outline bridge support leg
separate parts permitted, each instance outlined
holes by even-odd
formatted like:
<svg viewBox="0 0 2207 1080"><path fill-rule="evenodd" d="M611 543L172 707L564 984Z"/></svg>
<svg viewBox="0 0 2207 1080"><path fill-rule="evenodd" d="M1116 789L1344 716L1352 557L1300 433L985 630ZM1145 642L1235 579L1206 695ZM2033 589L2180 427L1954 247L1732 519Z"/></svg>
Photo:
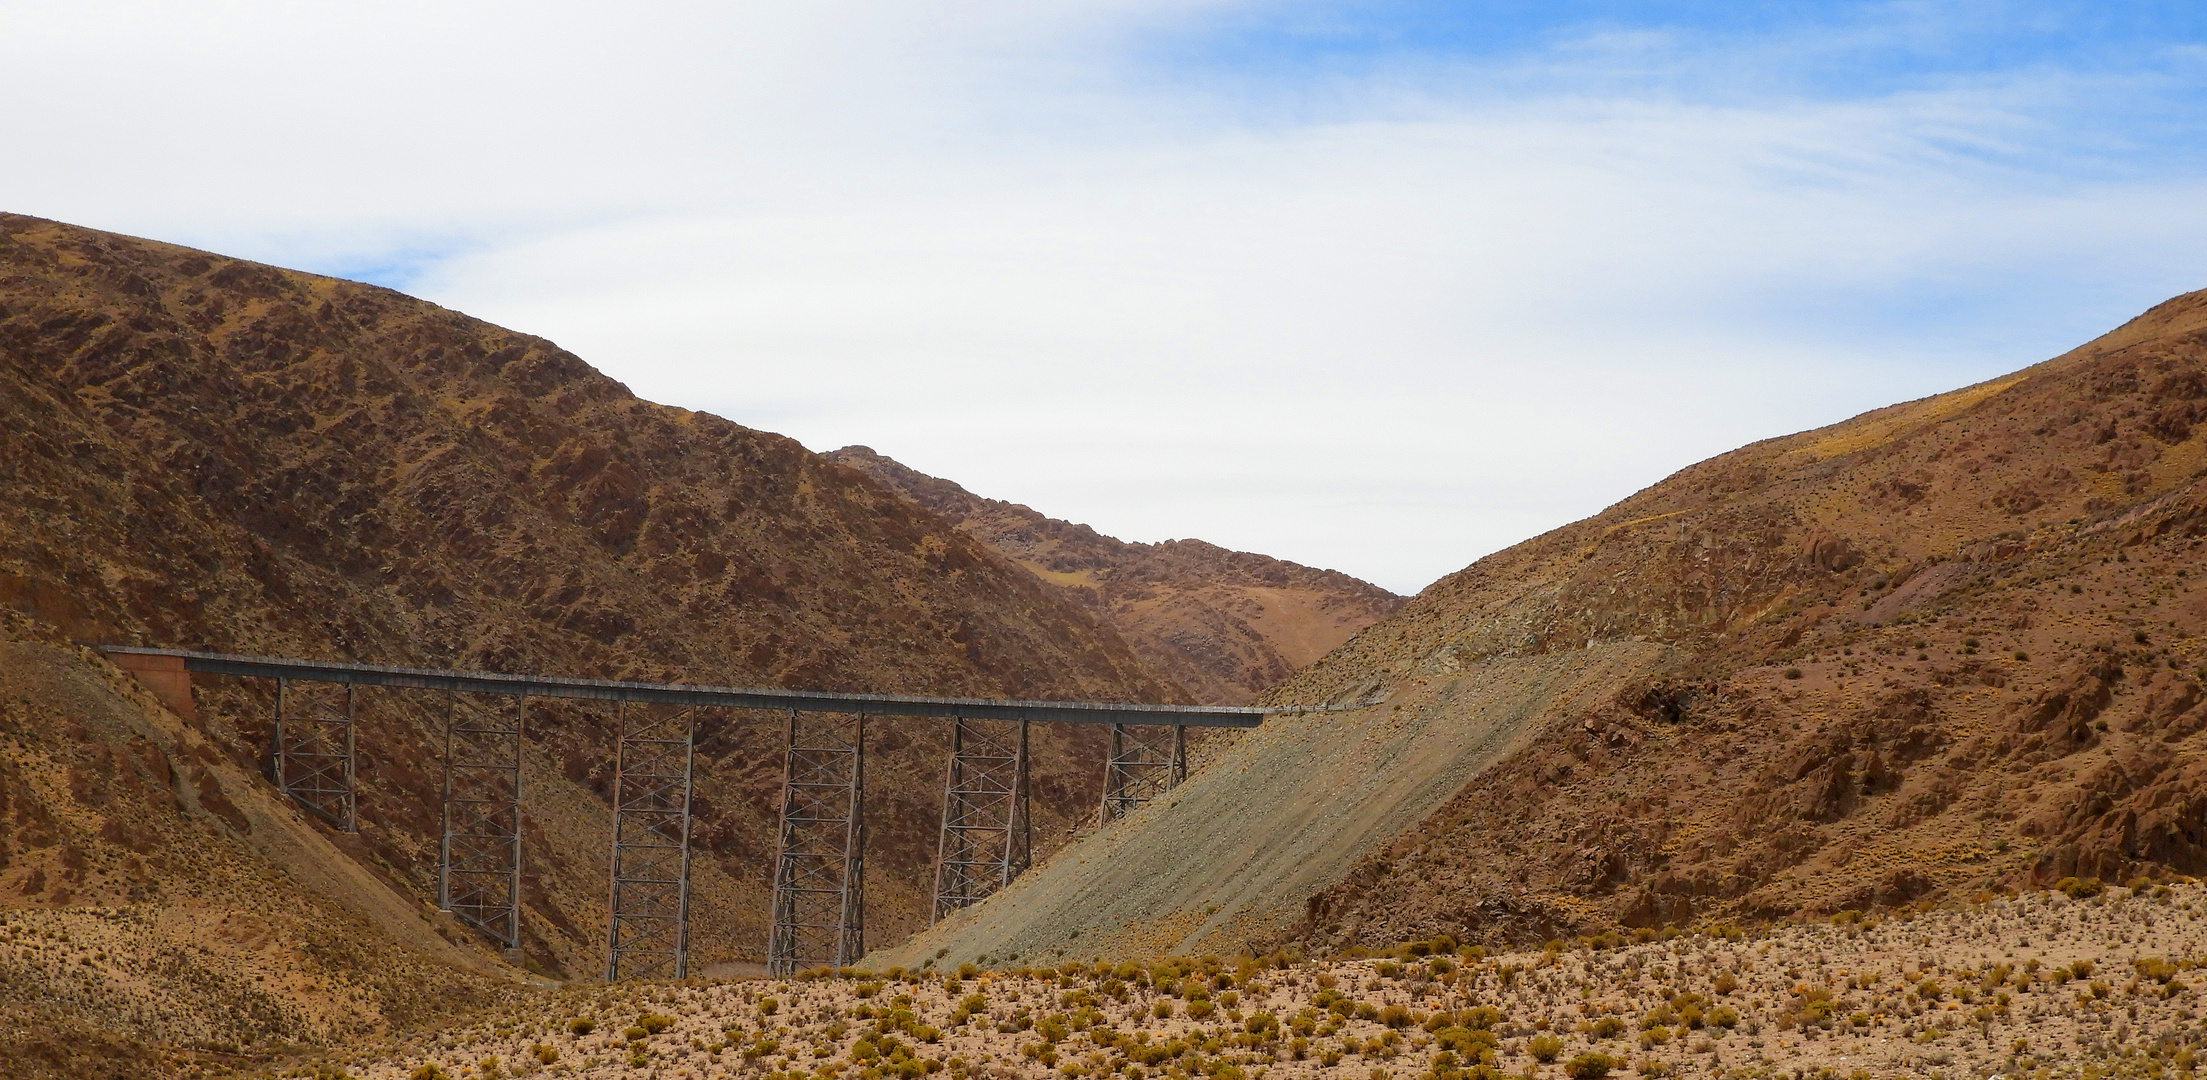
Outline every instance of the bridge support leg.
<svg viewBox="0 0 2207 1080"><path fill-rule="evenodd" d="M627 978L680 979L687 977L687 923L689 892L689 850L695 726L694 710L621 705L613 791L613 823L606 982Z"/></svg>
<svg viewBox="0 0 2207 1080"><path fill-rule="evenodd" d="M527 697L517 697L511 712L494 706L478 710L452 695L446 731L443 826L440 848L440 907L496 941L512 962L520 961L522 747Z"/></svg>
<svg viewBox="0 0 2207 1080"><path fill-rule="evenodd" d="M1112 724L1099 824L1105 824L1130 814L1185 779L1187 769L1184 725L1132 725Z"/></svg>
<svg viewBox="0 0 2207 1080"><path fill-rule="evenodd" d="M1028 868L1031 858L1028 781L1028 722L957 718L953 728L938 859L932 922L985 898Z"/></svg>
<svg viewBox="0 0 2207 1080"><path fill-rule="evenodd" d="M277 683L276 720L271 758L271 777L281 792L336 828L357 832L355 785L354 686L317 684L312 692L293 685L291 680L279 679Z"/></svg>
<svg viewBox="0 0 2207 1080"><path fill-rule="evenodd" d="M792 710L789 720L779 843L774 872L768 960L769 974L785 976L820 966L847 967L863 955L863 834L862 813L864 714L807 714Z"/></svg>

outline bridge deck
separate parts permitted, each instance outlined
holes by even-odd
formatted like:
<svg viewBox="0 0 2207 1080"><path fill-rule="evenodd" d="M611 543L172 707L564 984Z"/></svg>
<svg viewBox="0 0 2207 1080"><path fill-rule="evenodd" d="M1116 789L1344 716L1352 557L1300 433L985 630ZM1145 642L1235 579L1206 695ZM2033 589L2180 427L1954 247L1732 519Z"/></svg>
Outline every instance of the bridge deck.
<svg viewBox="0 0 2207 1080"><path fill-rule="evenodd" d="M1249 707L1153 705L1097 702L1060 702L837 693L761 688L737 688L611 681L309 661L130 646L99 645L101 653L179 658L189 672L462 692L789 711L866 713L880 715L1153 725L1256 727L1267 715L1334 710L1326 706Z"/></svg>

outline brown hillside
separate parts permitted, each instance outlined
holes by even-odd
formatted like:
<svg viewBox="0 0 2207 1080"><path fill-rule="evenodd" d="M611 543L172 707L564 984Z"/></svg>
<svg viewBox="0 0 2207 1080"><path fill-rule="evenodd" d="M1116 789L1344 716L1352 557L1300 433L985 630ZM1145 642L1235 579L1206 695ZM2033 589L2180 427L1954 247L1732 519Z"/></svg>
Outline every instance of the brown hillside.
<svg viewBox="0 0 2207 1080"><path fill-rule="evenodd" d="M1231 551L1197 540L1175 540L1154 544L1128 543L1100 534L1088 526L1051 518L1022 505L976 496L954 482L922 474L860 445L828 453L829 459L864 471L1048 581L1065 589L1098 614L1153 667L1207 703L1242 704L1399 608L1405 599L1338 571L1315 569L1253 553Z"/></svg>
<svg viewBox="0 0 2207 1080"><path fill-rule="evenodd" d="M2177 298L2072 353L1997 380L1740 450L1691 467L1597 515L1494 555L1445 580L1267 695L1269 701L1385 702L1357 712L1274 719L1166 800L1062 854L1008 891L878 959L904 961L1239 951L1287 941L1323 950L1435 936L1537 941L1574 932L1866 907L2072 876L2207 871L2207 554L2207 292Z"/></svg>
<svg viewBox="0 0 2207 1080"><path fill-rule="evenodd" d="M1429 707L1468 673L1512 657L1589 655L1620 639L1667 645L1667 662L1591 707L1546 714L1518 751L1313 903L1302 936L1332 945L1387 939L1428 929L1534 938L1621 921L1632 926L1856 908L2061 878L2207 871L2206 582L2207 482L2207 292L2178 297L2074 352L1997 380L1743 449L1694 466L1598 515L1489 558L1431 587L1398 615L1282 689L1282 695L1332 694L1382 682L1404 708Z"/></svg>
<svg viewBox="0 0 2207 1080"><path fill-rule="evenodd" d="M641 400L557 346L385 290L20 216L0 216L0 637L23 641L116 640L240 652L599 677L1057 699L1185 700L1085 607L860 473L823 460L785 438ZM538 702L530 715L526 888L530 962L553 972L593 973L604 919L608 710ZM763 950L767 863L781 762L774 718L727 719L703 746L695 915L700 965ZM363 730L360 859L416 897L433 895L441 700L387 692L369 695ZM942 738L934 725L881 725L869 759L872 940L891 940L917 925L939 816ZM1044 836L1092 812L1100 781L1098 733L1055 729L1040 734L1035 792ZM254 770L268 737L270 697L263 685L212 679L199 692L207 743L237 767ZM0 875L0 903L25 903L24 880L52 844L17 832Z"/></svg>
<svg viewBox="0 0 2207 1080"><path fill-rule="evenodd" d="M519 989L475 938L355 860L356 839L320 830L204 734L158 706L144 689L82 649L0 641L0 964L0 1077L176 1077L247 1064L287 1045L369 1041L490 1002Z"/></svg>

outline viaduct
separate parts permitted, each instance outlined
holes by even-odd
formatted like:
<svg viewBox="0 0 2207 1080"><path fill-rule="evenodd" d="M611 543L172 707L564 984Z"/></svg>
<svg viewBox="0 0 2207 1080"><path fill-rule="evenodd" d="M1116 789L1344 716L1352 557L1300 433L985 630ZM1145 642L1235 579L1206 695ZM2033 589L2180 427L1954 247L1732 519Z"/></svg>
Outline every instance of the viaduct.
<svg viewBox="0 0 2207 1080"><path fill-rule="evenodd" d="M868 716L936 717L952 724L932 906L937 920L1004 887L1030 865L1028 725L1035 722L1097 723L1111 730L1099 821L1122 817L1186 777L1185 731L1190 726L1256 727L1268 714L1336 710L1332 707L1209 707L971 699L707 687L331 663L104 644L98 650L173 705L189 711L191 673L273 679L277 687L269 777L282 792L337 829L356 829L354 705L361 686L446 693L438 906L481 932L518 963L521 938L522 741L529 696L614 702L617 727L604 979L687 977L692 779L701 721L736 709L783 715L785 759L767 955L770 974L852 965L863 953L863 804L864 728ZM461 708L460 695L492 695L489 708Z"/></svg>

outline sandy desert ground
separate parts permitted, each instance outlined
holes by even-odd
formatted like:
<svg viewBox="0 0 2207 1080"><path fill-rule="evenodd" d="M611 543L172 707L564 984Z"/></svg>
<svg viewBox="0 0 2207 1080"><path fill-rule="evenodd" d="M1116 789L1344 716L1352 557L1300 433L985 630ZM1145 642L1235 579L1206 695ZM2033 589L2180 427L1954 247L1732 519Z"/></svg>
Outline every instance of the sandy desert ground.
<svg viewBox="0 0 2207 1080"><path fill-rule="evenodd" d="M1441 940L1367 958L1307 961L1284 957L1071 965L1056 971L846 974L838 977L569 988L428 1036L292 1073L423 1080L514 1076L914 1080L924 1077L1210 1077L1214 1080L1332 1076L1376 1080L1623 1076L2086 1077L2189 1075L2200 1038L2201 956L2207 953L2207 885L2174 883L2128 889L2073 883L2068 888L1884 918L1853 915L1748 934L1728 930L1572 944L1491 956Z"/></svg>

